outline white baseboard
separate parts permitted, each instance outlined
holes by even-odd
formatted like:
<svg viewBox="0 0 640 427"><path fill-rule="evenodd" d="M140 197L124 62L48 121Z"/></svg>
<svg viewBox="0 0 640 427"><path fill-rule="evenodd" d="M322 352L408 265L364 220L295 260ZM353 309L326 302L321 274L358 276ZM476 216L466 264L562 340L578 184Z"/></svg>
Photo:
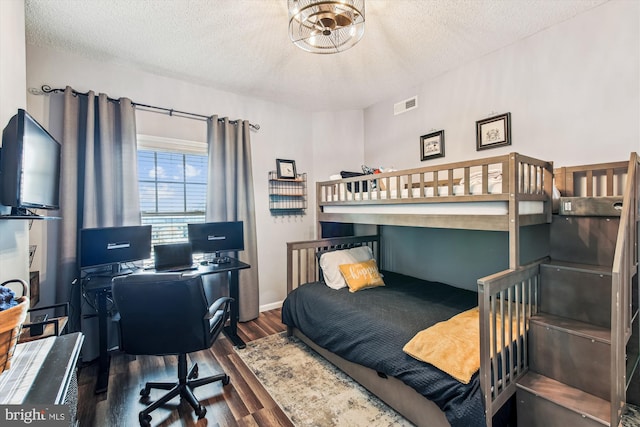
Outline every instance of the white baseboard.
<svg viewBox="0 0 640 427"><path fill-rule="evenodd" d="M280 308L282 307L283 301L279 301L274 303L262 305L259 307L259 311L262 312Z"/></svg>

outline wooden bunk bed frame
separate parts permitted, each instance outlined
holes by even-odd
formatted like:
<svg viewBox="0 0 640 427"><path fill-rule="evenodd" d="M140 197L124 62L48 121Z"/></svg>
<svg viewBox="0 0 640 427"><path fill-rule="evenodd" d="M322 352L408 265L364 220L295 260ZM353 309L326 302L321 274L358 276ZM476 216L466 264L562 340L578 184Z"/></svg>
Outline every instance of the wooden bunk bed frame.
<svg viewBox="0 0 640 427"><path fill-rule="evenodd" d="M505 231L509 233L509 266L514 269L520 265L519 241L519 227L551 222L552 209L553 163L514 153L504 155L480 159L385 173L347 178L341 180L316 183L317 209L317 221L322 222L337 222L378 225L393 225L495 231ZM327 211L336 206L371 206L430 205L447 204L452 206L465 204L469 206L482 202L506 204L506 213L498 214L476 215L468 213L453 214L373 213L333 213ZM489 172L498 165L502 176L501 192L496 194L489 191ZM520 202L544 202L542 213L520 214ZM471 178L473 173L481 175L481 188L471 195ZM388 189L388 198L381 197L371 184L375 181L383 188ZM454 195L454 186L463 186L462 194ZM428 190L432 195L426 196ZM377 193L381 198L375 198Z"/></svg>
<svg viewBox="0 0 640 427"><path fill-rule="evenodd" d="M505 155L413 169L347 178L337 181L317 182L316 187L318 221L382 225L394 225L496 231L508 232L509 238L509 272L517 271L518 281L506 281L497 277L482 289L483 294L491 296L490 303L480 307L480 318L486 324L495 324L503 320L526 324L526 318L535 314L539 274L534 266L520 266L520 227L552 222L553 163L515 153ZM489 427L493 416L515 391L515 381L526 372L526 341L515 340L509 348L498 349L493 334L480 337L487 341L480 347L487 360L491 350L504 363L494 368L491 397L485 399L485 410ZM377 374L360 367L358 378L354 378L416 424L437 419L448 425L441 410L434 404L399 381L391 388L388 381L381 384ZM337 213L327 212L331 206L412 205L464 204L487 203L500 203L506 207L506 213L475 215L469 212L457 214L425 214ZM319 272L315 252L324 248L363 243L357 238L342 238L288 244L288 291L307 282L317 280ZM540 213L520 213L520 202L540 202L543 206ZM489 175L496 169L500 170L502 177L500 192L491 192ZM518 355L519 364L510 368L506 366L507 352ZM293 332L326 357L327 350L320 349L298 331ZM380 242L378 236L373 240L368 236L364 241L374 246L379 253ZM521 303L515 306L499 303L516 298ZM378 188L388 190L375 198L374 179ZM472 189L472 178L479 175L480 185ZM346 361L330 359L340 367L344 367ZM423 404L409 407L403 402L416 403L416 399ZM352 367L346 366L347 372L353 371Z"/></svg>
<svg viewBox="0 0 640 427"><path fill-rule="evenodd" d="M317 218L319 222L331 222L504 231L509 233L509 266L507 270L478 280L480 323L480 383L484 399L487 426L491 427L493 416L515 392L516 382L528 372L527 339L528 319L537 313L542 259L527 265L520 265L519 242L520 227L551 222L553 183L553 164L514 153L504 156L317 183ZM601 196L615 196L614 187L623 188L613 182L623 180L624 199L613 268L612 305L612 370L611 374L612 420L619 420L626 401L625 362L625 345L631 333L631 323L639 315L632 313L631 279L637 273L638 257L638 205L640 197L640 169L638 155L633 152L630 161L555 170L556 185L564 195L593 197L592 178L604 176L606 193ZM375 371L347 361L319 347L298 330L290 329L294 334L410 420L418 425L429 419L429 425L449 425L443 413L436 405L396 379L381 379ZM319 279L317 251L332 248L344 248L362 244L370 245L379 261L380 240L378 235L326 239L287 243L287 294L299 286ZM336 213L324 212L327 206L476 202L497 201L507 202L507 213L499 215L428 215L361 213ZM503 180L501 194L490 194L487 185L490 165L501 164ZM544 203L543 214L519 214L519 201L539 201ZM482 170L482 193L470 194L469 180L472 170ZM389 193L389 198L374 199L373 179L386 189L395 186L395 196ZM464 178L464 194L454 196L438 196L438 187L445 186L448 194L453 194L453 186L460 185L459 176ZM577 179L584 175L588 183L578 191ZM351 200L344 196L347 184L352 184ZM510 344L503 348L498 347L495 336ZM422 189L432 188L434 196L422 196ZM519 325L516 329L503 327L506 323ZM413 191L403 191L418 188L419 196ZM518 330L522 323L526 331Z"/></svg>

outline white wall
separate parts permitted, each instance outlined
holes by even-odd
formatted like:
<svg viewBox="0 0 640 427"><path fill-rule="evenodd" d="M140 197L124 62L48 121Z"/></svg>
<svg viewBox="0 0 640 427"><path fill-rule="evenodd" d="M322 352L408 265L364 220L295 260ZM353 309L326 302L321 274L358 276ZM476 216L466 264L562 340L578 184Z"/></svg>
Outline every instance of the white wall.
<svg viewBox="0 0 640 427"><path fill-rule="evenodd" d="M0 1L0 128L4 128L11 117L16 113L18 108L26 108L26 77L24 4L23 0ZM23 220L0 220L0 283L10 279L22 279L29 282L28 258L28 222ZM7 213L7 208L0 206L1 213Z"/></svg>
<svg viewBox="0 0 640 427"><path fill-rule="evenodd" d="M233 118L243 118L260 125L260 131L251 133L256 210L260 284L260 304L263 309L278 306L286 294L286 241L311 239L315 237L315 207L312 199L306 215L286 218L271 216L268 207L267 171L275 170L275 158L295 159L298 172L307 172L311 191L316 178L313 130L325 125L322 119L315 120L312 114L262 100L250 98L140 71L117 64L100 62L49 49L27 46L27 87L40 88L44 83L54 87L70 86L79 91L93 90L106 93L111 97L127 97L136 102L206 115L216 114ZM204 122L181 119L150 113L138 113L137 133L195 140L204 138L206 132ZM324 138L323 147L329 153L341 152L344 144L353 142L358 145L356 166L362 162L362 124L356 123L352 135L348 129L342 132L343 137L338 141L330 137ZM49 114L49 96L28 95L29 111L47 127ZM340 113L334 113L333 119L340 122ZM328 173L324 168L321 173L323 179Z"/></svg>
<svg viewBox="0 0 640 427"><path fill-rule="evenodd" d="M633 0L613 0L578 16L462 66L396 96L367 108L364 113L365 135L365 159L368 164L409 168L503 154L513 151L554 161L556 166L627 160L631 151L640 151L640 87L640 2ZM475 122L493 113L512 112L512 146L476 152ZM419 136L429 133L431 129L445 130L445 158L420 162ZM420 108L393 117L393 104L418 94Z"/></svg>
<svg viewBox="0 0 640 427"><path fill-rule="evenodd" d="M313 148L312 161L317 181L327 181L331 175L335 175L344 170L353 171L360 171L364 160L364 131L363 122L364 118L362 109L338 112L317 112L313 114L313 124L312 128ZM309 196L312 201L316 201L316 191L315 184L313 181L309 187ZM311 206L315 216L316 207L314 202Z"/></svg>
<svg viewBox="0 0 640 427"><path fill-rule="evenodd" d="M338 112L318 112L313 114L313 159L314 169L319 180L328 180L329 176L337 173L342 170L355 170L359 171L364 159L364 118L362 109Z"/></svg>
<svg viewBox="0 0 640 427"><path fill-rule="evenodd" d="M557 166L628 160L631 151L640 151L640 1L613 0L567 21L471 62L368 108L364 112L365 142L365 161L370 165L410 168L504 154L513 151L552 161ZM461 234L430 229L408 231L397 228L385 229L385 266L390 269L465 287L475 287L473 279L493 271L499 271L507 265L507 260L496 247L507 244L492 233ZM476 152L475 122L492 114L512 112L512 146ZM445 157L421 162L419 137L433 130L445 130ZM420 108L393 117L393 104L418 94ZM477 265L471 265L462 253L476 253ZM466 260L462 269L460 259Z"/></svg>

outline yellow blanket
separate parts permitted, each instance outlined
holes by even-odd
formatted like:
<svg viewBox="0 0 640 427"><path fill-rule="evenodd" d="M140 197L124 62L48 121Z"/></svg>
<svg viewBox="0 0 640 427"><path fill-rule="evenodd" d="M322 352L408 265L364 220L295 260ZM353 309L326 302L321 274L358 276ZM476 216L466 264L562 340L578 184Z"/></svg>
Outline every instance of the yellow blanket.
<svg viewBox="0 0 640 427"><path fill-rule="evenodd" d="M464 384L468 384L474 373L480 369L479 322L479 309L476 307L419 332L404 346L403 351L416 359L430 364L447 373ZM497 348L502 348L501 335L498 332L497 343ZM496 328L497 332L501 330L501 320L497 317ZM509 330L508 325L505 329L505 337L509 338ZM514 316L513 326L515 335L517 321ZM524 330L521 324L520 333Z"/></svg>

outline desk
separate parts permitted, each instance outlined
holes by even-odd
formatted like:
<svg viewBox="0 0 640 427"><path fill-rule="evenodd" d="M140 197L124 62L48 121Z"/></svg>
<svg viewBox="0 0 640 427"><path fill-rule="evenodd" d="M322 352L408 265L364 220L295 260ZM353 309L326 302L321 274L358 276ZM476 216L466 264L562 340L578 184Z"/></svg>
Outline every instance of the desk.
<svg viewBox="0 0 640 427"><path fill-rule="evenodd" d="M99 344L99 362L98 377L95 390L96 394L106 392L108 388L110 358L108 353L107 332L107 300L111 294L111 277L98 277L91 279L84 288L85 292L94 295L97 301ZM250 267L250 265L233 258L230 263L214 265L199 265L197 270L190 270L183 272L183 276L190 276L216 274L227 274L229 286L229 296L234 300L231 305L229 325L225 326L224 331L225 335L240 349L245 348L246 344L237 334L237 326L239 318L239 271ZM144 273L153 273L155 270L141 270L131 274Z"/></svg>

